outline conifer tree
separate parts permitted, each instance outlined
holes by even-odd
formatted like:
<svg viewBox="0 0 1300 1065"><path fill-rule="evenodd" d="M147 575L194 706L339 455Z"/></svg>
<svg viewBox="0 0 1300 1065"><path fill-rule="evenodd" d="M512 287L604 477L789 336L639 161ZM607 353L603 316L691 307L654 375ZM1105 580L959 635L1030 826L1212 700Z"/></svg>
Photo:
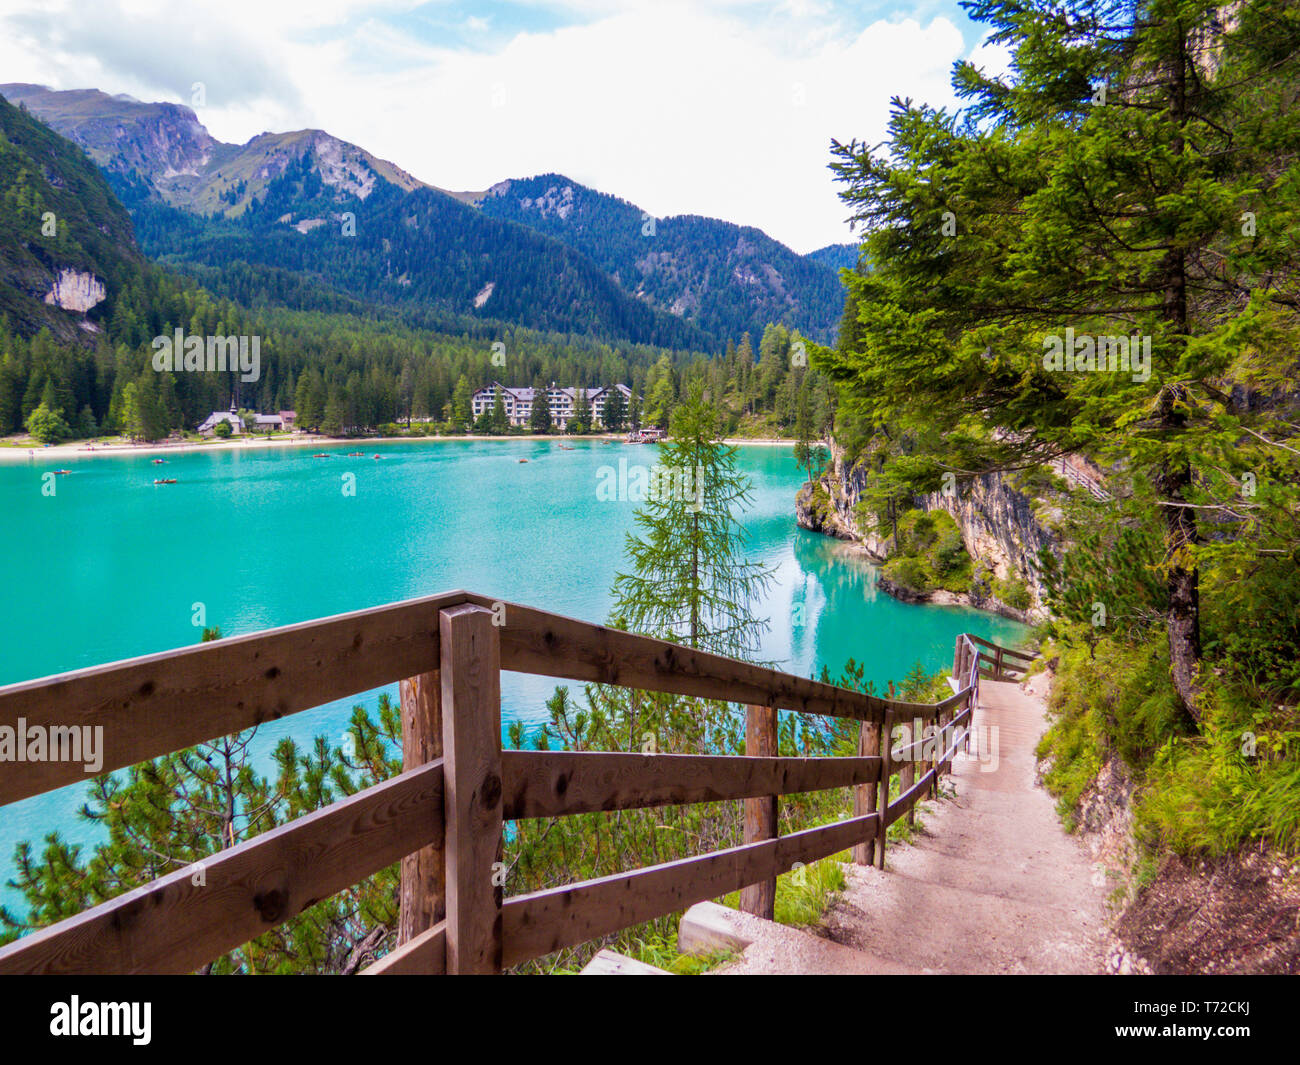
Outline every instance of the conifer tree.
<svg viewBox="0 0 1300 1065"><path fill-rule="evenodd" d="M569 425L571 431L580 434L584 434L590 431L592 420L592 407L586 388L580 386L576 388L574 406L574 413Z"/></svg>
<svg viewBox="0 0 1300 1065"><path fill-rule="evenodd" d="M462 431L473 423L472 405L472 390L467 376L463 374L458 379L453 395L451 418L454 431Z"/></svg>
<svg viewBox="0 0 1300 1065"><path fill-rule="evenodd" d="M627 413L623 393L615 386L610 391L606 399L603 410L602 423L605 429L616 432L623 428Z"/></svg>
<svg viewBox="0 0 1300 1065"><path fill-rule="evenodd" d="M492 432L505 435L509 429L509 419L506 412L503 393L499 388L495 394L491 420Z"/></svg>
<svg viewBox="0 0 1300 1065"><path fill-rule="evenodd" d="M534 433L539 434L549 433L552 426L552 419L547 388L543 385L538 385L534 390L534 395L529 420L530 427Z"/></svg>
<svg viewBox="0 0 1300 1065"><path fill-rule="evenodd" d="M1224 498L1201 498L1212 479L1234 481L1285 456L1278 445L1293 432L1262 399L1292 381L1300 251L1289 236L1300 223L1300 108L1300 11L1284 0L1157 0L1141 5L1083 0L976 0L965 5L1013 55L1012 77L988 78L968 63L959 64L954 82L970 106L959 116L896 100L885 150L837 144L835 168L857 221L867 228L871 273L847 276L855 325L838 351L818 349L815 362L841 384L842 400L875 425L920 426L939 439L929 477L1025 468L1071 451L1086 451L1149 479L1163 530L1164 619L1173 684L1188 716L1200 718L1200 561L1216 547L1201 536L1201 514L1232 520ZM1055 359L1062 346L1078 339L1079 365Z"/></svg>
<svg viewBox="0 0 1300 1065"><path fill-rule="evenodd" d="M735 469L736 448L722 443L720 412L697 385L673 415L670 440L660 445L659 475L651 497L635 515L635 530L627 535L626 557L630 568L617 574L613 588L615 625L733 657L753 657L768 623L754 615L753 608L771 579L762 566L746 557L746 538L738 516L752 502L750 481Z"/></svg>

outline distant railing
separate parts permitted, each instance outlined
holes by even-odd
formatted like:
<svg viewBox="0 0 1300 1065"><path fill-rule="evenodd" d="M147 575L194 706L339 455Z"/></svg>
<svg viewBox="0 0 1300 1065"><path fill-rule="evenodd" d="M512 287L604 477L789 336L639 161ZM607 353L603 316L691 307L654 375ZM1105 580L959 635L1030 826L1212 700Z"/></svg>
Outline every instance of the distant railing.
<svg viewBox="0 0 1300 1065"><path fill-rule="evenodd" d="M400 680L404 771L383 782L205 859L202 887L185 868L0 948L0 973L189 973L395 862L402 861L398 945L366 973L494 973L740 889L742 909L771 918L778 874L849 848L858 862L884 864L886 829L932 790L969 734L982 675L1001 676L1005 650L970 636L957 637L953 696L931 705L881 698L668 643L464 592L452 592L0 688L0 725L102 727L104 773ZM733 756L503 750L500 744L500 670L747 704L747 755ZM745 799L744 844L730 849L505 899L493 870L501 855L506 820ZM776 757L777 713L781 710L859 721L857 757ZM782 836L777 833L778 796L843 787L854 788L852 818ZM77 762L6 763L0 782L0 805L85 779ZM895 722L929 723L929 761L915 761L919 740L890 748ZM997 650L990 675L975 643ZM900 773L900 794L890 800L889 779Z"/></svg>
<svg viewBox="0 0 1300 1065"><path fill-rule="evenodd" d="M1034 654L1003 647L971 634L965 634L965 638L973 645L979 645L976 649L979 665L980 675L996 681L1010 681L1022 679L1030 665L1038 656Z"/></svg>

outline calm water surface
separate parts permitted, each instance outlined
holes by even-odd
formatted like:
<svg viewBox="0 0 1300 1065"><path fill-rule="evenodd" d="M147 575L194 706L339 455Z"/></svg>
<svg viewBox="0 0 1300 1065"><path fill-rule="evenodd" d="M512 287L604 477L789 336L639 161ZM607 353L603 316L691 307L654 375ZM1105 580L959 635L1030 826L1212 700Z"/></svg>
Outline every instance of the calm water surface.
<svg viewBox="0 0 1300 1065"><path fill-rule="evenodd" d="M369 444L364 458L347 457L361 445L326 445L330 459L311 458L314 448L248 445L248 449L168 455L166 465L154 466L149 456L0 460L0 685L196 643L195 604L228 637L458 587L603 623L635 503L598 501L601 467L655 463L655 447L578 440L566 451L551 440ZM1010 643L1023 631L1015 623L964 608L908 606L875 591L875 570L843 544L796 528L792 500L801 480L788 447L742 447L738 464L754 481L754 506L744 517L751 557L774 569L775 581L757 612L771 621L763 656L802 676L840 668L852 656L880 688L919 661L932 671L951 665L954 635L965 630ZM96 830L75 817L87 789L77 784L0 809L0 883L13 876L13 845L22 838L36 843L54 829L73 841L94 842ZM339 743L353 704L375 705L378 691L265 725L258 736L259 765L282 735L305 741L323 733ZM503 675L503 721L542 722L554 680ZM60 466L73 472L55 479L56 495L42 495L42 474ZM0 904L20 904L20 896L3 883ZM345 494L346 475L355 475L355 495ZM153 486L160 477L177 478L176 485Z"/></svg>

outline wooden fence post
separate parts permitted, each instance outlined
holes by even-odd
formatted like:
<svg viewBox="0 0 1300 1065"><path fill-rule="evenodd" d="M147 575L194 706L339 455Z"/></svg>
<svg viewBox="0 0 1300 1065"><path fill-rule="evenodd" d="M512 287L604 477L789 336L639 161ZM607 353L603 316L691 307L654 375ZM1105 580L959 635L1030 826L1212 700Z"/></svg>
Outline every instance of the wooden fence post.
<svg viewBox="0 0 1300 1065"><path fill-rule="evenodd" d="M777 710L773 707L749 705L747 709L746 730L746 756L773 757L777 756L778 728ZM744 840L745 844L778 838L778 798L774 795L744 799ZM774 920L776 879L772 878L743 888L740 893L740 910L770 920Z"/></svg>
<svg viewBox="0 0 1300 1065"><path fill-rule="evenodd" d="M966 723L965 748L966 754L970 753L971 742L975 721L975 710L978 700L978 687L979 677L977 667L973 674L969 679L971 690L966 701L966 707L970 712Z"/></svg>
<svg viewBox="0 0 1300 1065"><path fill-rule="evenodd" d="M859 725L858 748L858 755L864 757L880 756L881 751L880 733L881 725L863 720ZM876 812L878 784L865 784L854 787L853 802L853 813L856 818ZM861 865L873 864L875 852L875 838L854 846L853 853L854 863Z"/></svg>
<svg viewBox="0 0 1300 1065"><path fill-rule="evenodd" d="M448 974L499 973L502 967L502 895L503 791L500 740L500 642L492 611L469 603L440 611L441 685L443 718L446 873L446 970Z"/></svg>
<svg viewBox="0 0 1300 1065"><path fill-rule="evenodd" d="M880 796L877 807L880 827L877 839L876 860L877 868L884 870L886 843L886 829L884 823L888 813L891 764L892 729L894 718L894 709L888 708L885 713L881 728L880 744L882 764L881 763Z"/></svg>
<svg viewBox="0 0 1300 1065"><path fill-rule="evenodd" d="M955 715L950 711L945 710L936 715L935 779L933 789L933 794L936 801L940 796L940 790L939 785L941 777L945 771L946 765L943 758L947 751L949 735L948 727L950 722Z"/></svg>
<svg viewBox="0 0 1300 1065"><path fill-rule="evenodd" d="M401 946L442 920L445 915L445 859L444 838L440 839L403 859L401 865L400 910L397 945ZM443 731L440 672L435 670L400 681L403 771L409 771L441 757L443 753ZM441 822L438 826L441 836L445 830Z"/></svg>
<svg viewBox="0 0 1300 1065"><path fill-rule="evenodd" d="M906 793L918 779L918 770L923 770L925 765L917 763L921 750L917 745L922 738L916 734L917 719L912 719L908 724L908 735L911 746L906 749L906 757L900 768L899 795ZM915 825L915 802L906 811L907 820L909 825ZM920 726L923 733L924 724Z"/></svg>

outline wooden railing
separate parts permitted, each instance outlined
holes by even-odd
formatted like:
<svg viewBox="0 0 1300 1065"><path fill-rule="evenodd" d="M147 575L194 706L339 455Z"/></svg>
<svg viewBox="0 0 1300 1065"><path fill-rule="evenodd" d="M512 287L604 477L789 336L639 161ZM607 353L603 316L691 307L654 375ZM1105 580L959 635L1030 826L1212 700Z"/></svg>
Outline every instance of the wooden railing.
<svg viewBox="0 0 1300 1065"><path fill-rule="evenodd" d="M1022 679L1031 662L1036 659L1038 655L1003 647L971 634L965 634L966 639L976 646L981 675L994 680L1009 681Z"/></svg>
<svg viewBox="0 0 1300 1065"><path fill-rule="evenodd" d="M341 698L400 681L404 771L388 780L205 859L201 884L184 868L0 948L0 973L189 973L399 860L402 864L398 945L366 973L494 973L740 889L743 909L771 917L778 874L849 848L858 862L884 864L886 829L932 790L969 734L985 658L967 636L957 638L954 695L936 704L907 704L465 592L453 592L0 688L0 725L102 727L103 772L109 772ZM501 750L499 673L506 670L747 704L747 755L717 756ZM745 801L744 843L739 847L505 899L498 870L507 820L739 799ZM797 758L776 756L777 713L782 710L859 722L857 757ZM853 817L783 836L776 831L780 795L853 787ZM0 805L85 779L79 762L7 762L0 777ZM913 735L891 745L896 724L930 727L929 748ZM897 773L900 793L890 799L889 779Z"/></svg>

